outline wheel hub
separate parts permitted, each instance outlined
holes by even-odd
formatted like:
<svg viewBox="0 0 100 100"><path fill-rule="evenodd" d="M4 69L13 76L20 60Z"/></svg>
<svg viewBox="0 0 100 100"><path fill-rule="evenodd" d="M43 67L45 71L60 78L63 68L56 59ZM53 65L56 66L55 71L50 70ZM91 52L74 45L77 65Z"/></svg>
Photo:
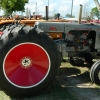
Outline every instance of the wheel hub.
<svg viewBox="0 0 100 100"><path fill-rule="evenodd" d="M26 57L22 59L21 62L22 67L27 68L29 68L32 64L32 60L28 57Z"/></svg>
<svg viewBox="0 0 100 100"><path fill-rule="evenodd" d="M6 78L10 83L16 87L25 88L29 88L34 87L42 83L46 78L47 77L50 70L50 67L51 65L49 56L45 49L40 46L40 45L33 43L26 43L28 42L19 44L12 48L8 52L5 57L3 64L3 71Z"/></svg>

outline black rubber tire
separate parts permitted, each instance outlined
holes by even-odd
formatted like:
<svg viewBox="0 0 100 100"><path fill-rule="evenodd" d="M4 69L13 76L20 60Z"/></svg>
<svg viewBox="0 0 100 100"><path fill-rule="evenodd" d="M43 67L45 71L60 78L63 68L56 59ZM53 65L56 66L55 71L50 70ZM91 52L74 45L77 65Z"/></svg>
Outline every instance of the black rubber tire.
<svg viewBox="0 0 100 100"><path fill-rule="evenodd" d="M7 28L10 24L8 23L9 24L0 25L0 30L3 30Z"/></svg>
<svg viewBox="0 0 100 100"><path fill-rule="evenodd" d="M95 62L91 67L90 70L90 78L93 83L94 81L94 75L93 77L94 73L93 75L94 71L95 66L100 62L100 61Z"/></svg>
<svg viewBox="0 0 100 100"><path fill-rule="evenodd" d="M100 78L98 74L100 73L100 60L99 60L95 63L94 63L90 70L90 75L91 81L98 85L100 85Z"/></svg>
<svg viewBox="0 0 100 100"><path fill-rule="evenodd" d="M74 66L84 66L84 61L85 62L87 63L85 66L88 66L86 67L91 68L91 66L92 66L94 62L92 61L93 59L92 55L90 53L86 52L83 52L79 54L79 58L79 59L75 61L74 57L69 57L69 63ZM84 60L81 60L80 58L84 58ZM79 60L79 61L78 62L78 60Z"/></svg>
<svg viewBox="0 0 100 100"><path fill-rule="evenodd" d="M73 57L69 57L69 63L74 66L82 66L84 63L84 61L78 62L79 58L76 62L75 59Z"/></svg>
<svg viewBox="0 0 100 100"><path fill-rule="evenodd" d="M87 64L87 67L90 68L92 67L90 66L92 66L94 62L91 60L93 60L93 56L88 52L84 52L79 55L83 57L84 57Z"/></svg>
<svg viewBox="0 0 100 100"><path fill-rule="evenodd" d="M12 30L8 32L8 29L5 30L5 32L2 36L0 42L0 81L1 79L0 84L0 88L2 88L2 89L7 95L15 97L27 97L36 95L44 91L44 89L45 89L50 86L54 79L57 73L61 63L60 58L60 54L56 45L53 40L53 39L50 38L46 33L42 32L40 32L38 33L35 28L28 26L19 26L12 29ZM49 55L51 62L50 70L48 75L44 81L40 84L31 88L20 88L16 87L9 82L8 81L5 77L3 70L3 64L5 56L9 51L10 50L15 46L21 43L25 43L23 42L30 42L35 43L41 46L46 50Z"/></svg>

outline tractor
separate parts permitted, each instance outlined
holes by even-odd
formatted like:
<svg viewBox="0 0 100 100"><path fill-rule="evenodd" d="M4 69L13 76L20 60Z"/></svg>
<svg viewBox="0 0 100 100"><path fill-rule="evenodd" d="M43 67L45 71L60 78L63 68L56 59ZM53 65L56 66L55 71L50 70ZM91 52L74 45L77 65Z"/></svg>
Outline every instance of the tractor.
<svg viewBox="0 0 100 100"><path fill-rule="evenodd" d="M1 20L0 25L0 63L1 67L0 72L0 77L2 81L0 81L0 86L5 93L10 96L17 97L27 97L39 94L39 93L43 92L43 90L50 86L55 78L60 66L61 62L61 55L59 51L57 46L54 41L53 38L59 39L62 36L61 33L58 33L58 35L52 33L50 35L40 29L36 28L35 22L37 21L42 22L48 22L50 21L40 20ZM60 21L55 20L54 23L64 22L59 20Z"/></svg>
<svg viewBox="0 0 100 100"><path fill-rule="evenodd" d="M0 79L1 79L0 83L0 87L7 95L15 97L29 97L35 95L37 95L50 86L55 78L59 70L60 65L63 60L64 57L68 57L70 63L74 65L81 66L85 63L90 70L90 75L91 81L98 85L100 85L100 59L100 47L100 25L96 24L84 24L76 23L68 23L64 21L45 21L23 20L19 20L11 21L13 20L8 20L6 21L1 21L0 24ZM92 60L96 59L96 61L95 62Z"/></svg>
<svg viewBox="0 0 100 100"><path fill-rule="evenodd" d="M24 22L17 20L19 21L15 21L10 24L6 23L6 20L5 22L5 26L2 26L3 22L1 22L0 37L0 77L1 81L0 82L0 86L5 93L11 96L18 97L26 97L39 94L40 93L45 89L51 85L56 76L64 56L69 58L69 62L74 65L80 66L86 63L88 68L90 69L90 77L92 81L93 82L98 85L100 85L100 60L98 60L100 57L100 25L92 24L86 24L70 23L64 22L36 21L33 25L33 26L25 24L21 24ZM93 63L93 59L97 59L97 61Z"/></svg>

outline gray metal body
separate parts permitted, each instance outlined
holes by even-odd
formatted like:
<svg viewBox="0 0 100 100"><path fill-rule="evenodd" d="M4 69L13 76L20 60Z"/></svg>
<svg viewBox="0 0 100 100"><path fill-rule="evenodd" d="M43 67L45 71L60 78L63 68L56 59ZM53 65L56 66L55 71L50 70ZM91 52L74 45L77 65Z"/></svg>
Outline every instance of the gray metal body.
<svg viewBox="0 0 100 100"><path fill-rule="evenodd" d="M47 33L51 33L58 34L56 33L61 32L63 36L62 39L55 40L55 42L58 46L58 47L61 52L63 57L67 56L72 57L74 57L79 56L80 52L82 54L84 52L88 52L95 58L100 58L100 53L99 55L100 51L100 25L88 24L79 24L75 23L75 24L64 22L36 22L35 25L35 27L40 28L38 29L42 30ZM49 28L53 27L57 29L52 30Z"/></svg>

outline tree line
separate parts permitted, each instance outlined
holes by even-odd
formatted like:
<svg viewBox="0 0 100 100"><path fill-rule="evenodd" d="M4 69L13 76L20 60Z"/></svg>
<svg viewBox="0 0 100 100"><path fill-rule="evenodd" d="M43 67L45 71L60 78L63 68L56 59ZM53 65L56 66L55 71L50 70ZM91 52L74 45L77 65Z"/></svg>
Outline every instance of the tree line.
<svg viewBox="0 0 100 100"><path fill-rule="evenodd" d="M89 10L85 12L85 16L84 13L84 8L83 11L83 17L81 18L86 19L89 17L91 18L89 19L96 19L94 18L100 19L100 13L97 8L98 7L96 7L92 8L89 12ZM67 14L65 15L69 18L75 18L75 16L71 16L71 14Z"/></svg>
<svg viewBox="0 0 100 100"><path fill-rule="evenodd" d="M27 4L29 0L0 0L0 9L3 9L4 13L5 16L10 15L12 15L13 12L19 11L24 12L25 11L25 7L24 9L26 2ZM90 9L91 10L86 13L90 12L88 13L91 13L89 15L91 19L94 19L96 16L99 20L100 18L100 13L97 8L98 7L93 7L95 8ZM85 10L89 10L89 6L90 5L84 5L83 7L85 8L83 12L85 12ZM71 17L73 18L76 16L71 16L71 14L66 14L67 17ZM88 16L83 17L85 16L82 17L86 18Z"/></svg>
<svg viewBox="0 0 100 100"><path fill-rule="evenodd" d="M24 12L25 10L24 6L25 6L26 3L28 3L28 0L0 0L0 9L3 9L4 13L4 15L12 15L13 12L20 11Z"/></svg>

